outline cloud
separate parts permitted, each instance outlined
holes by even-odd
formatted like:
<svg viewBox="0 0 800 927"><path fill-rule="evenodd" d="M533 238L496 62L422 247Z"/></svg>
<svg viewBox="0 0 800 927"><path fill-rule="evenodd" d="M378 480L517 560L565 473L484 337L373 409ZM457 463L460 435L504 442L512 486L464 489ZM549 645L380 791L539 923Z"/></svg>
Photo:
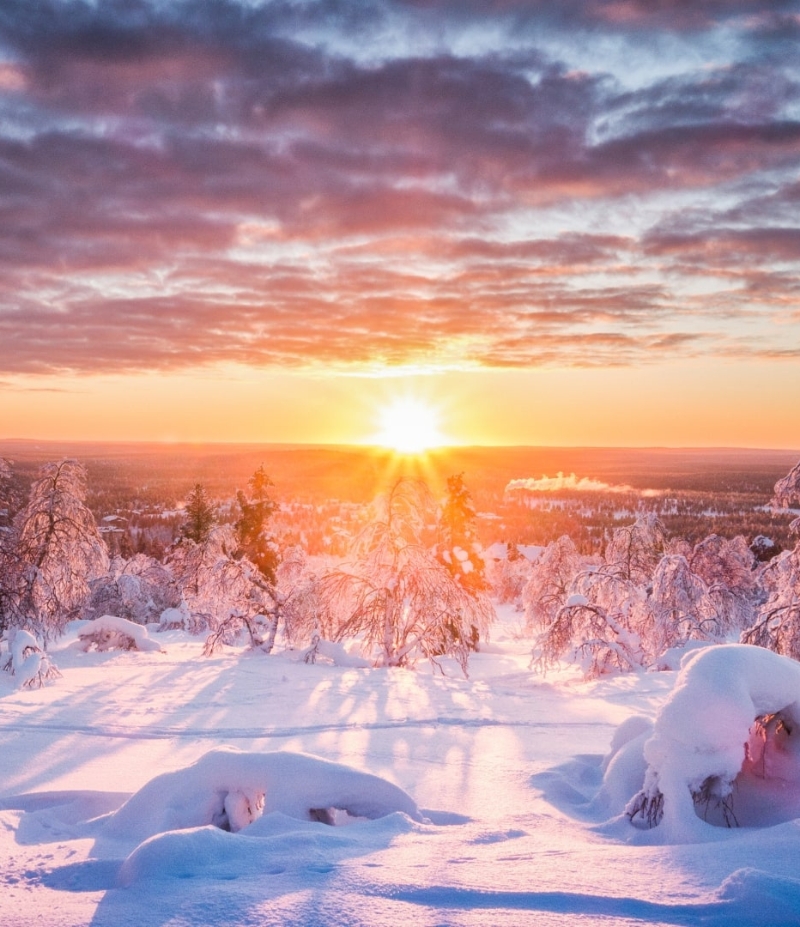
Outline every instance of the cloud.
<svg viewBox="0 0 800 927"><path fill-rule="evenodd" d="M230 362L254 365L368 367L385 363L496 366L640 364L702 353L727 357L746 349L789 355L800 342L795 316L775 320L779 307L796 304L800 267L795 220L800 129L794 108L800 77L784 42L799 29L796 3L712 2L705 5L637 0L477 3L331 0L269 3L125 0L6 0L0 14L0 374L184 369ZM730 326L747 317L759 330L755 339ZM666 66L661 51L667 47L678 56ZM651 47L647 69L633 65Z"/></svg>

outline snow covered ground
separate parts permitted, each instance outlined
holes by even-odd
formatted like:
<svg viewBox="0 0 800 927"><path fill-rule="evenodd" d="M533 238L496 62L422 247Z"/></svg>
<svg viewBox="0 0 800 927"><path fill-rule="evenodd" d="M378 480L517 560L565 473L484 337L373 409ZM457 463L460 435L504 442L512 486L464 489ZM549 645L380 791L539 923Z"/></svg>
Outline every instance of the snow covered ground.
<svg viewBox="0 0 800 927"><path fill-rule="evenodd" d="M655 721L676 683L676 672L620 676L587 684L570 668L543 678L528 670L530 642L516 637L514 614L506 613L489 646L471 659L469 681L452 665L445 677L423 664L414 671L353 668L295 662L292 654L243 654L232 649L210 658L201 657L202 641L176 631L155 635L166 652L82 652L67 635L53 655L64 677L39 690L18 689L9 674L0 674L0 920L3 927L218 925L345 926L627 924L800 925L800 784L780 779L779 812L751 818L772 826L727 829L699 823L681 843L680 829L637 830L622 814L625 802L641 787L645 761L634 737L624 746L603 786L603 762L619 724L636 715ZM680 736L675 707L661 724L661 735ZM647 723L635 720L624 731L648 737ZM691 714L691 696L682 695L680 718Z"/></svg>

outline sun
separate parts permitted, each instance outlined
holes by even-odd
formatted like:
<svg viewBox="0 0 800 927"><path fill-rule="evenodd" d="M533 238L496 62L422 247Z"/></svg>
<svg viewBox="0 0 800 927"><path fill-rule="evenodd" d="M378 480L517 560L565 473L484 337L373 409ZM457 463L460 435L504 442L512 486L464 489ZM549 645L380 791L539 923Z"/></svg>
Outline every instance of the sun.
<svg viewBox="0 0 800 927"><path fill-rule="evenodd" d="M444 443L444 439L440 429L438 411L430 405L420 400L412 398L397 398L384 407L380 413L380 430L376 438L376 443L402 454L418 454Z"/></svg>

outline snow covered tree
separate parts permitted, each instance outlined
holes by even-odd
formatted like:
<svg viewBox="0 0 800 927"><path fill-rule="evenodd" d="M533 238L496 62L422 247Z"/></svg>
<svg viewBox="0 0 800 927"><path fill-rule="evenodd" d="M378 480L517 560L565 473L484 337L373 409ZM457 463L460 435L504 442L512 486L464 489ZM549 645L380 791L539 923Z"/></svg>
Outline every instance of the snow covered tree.
<svg viewBox="0 0 800 927"><path fill-rule="evenodd" d="M771 505L777 508L791 508L800 505L800 462L798 462L786 476L776 482L774 489L774 493L771 501Z"/></svg>
<svg viewBox="0 0 800 927"><path fill-rule="evenodd" d="M664 551L666 535L663 525L654 514L648 513L638 517L634 524L622 527L615 530L607 546L605 554L607 570L618 574L641 585L647 585Z"/></svg>
<svg viewBox="0 0 800 927"><path fill-rule="evenodd" d="M189 495L185 508L185 521L181 530L182 536L198 544L205 543L216 520L214 510L209 500L205 489L202 484L197 483Z"/></svg>
<svg viewBox="0 0 800 927"><path fill-rule="evenodd" d="M247 558L235 556L237 541L234 530L229 526L214 526L204 542L198 544L187 538L182 539L171 550L166 564L175 579L178 590L191 616L191 630L195 633L216 629L231 616L247 618L268 612L274 604L272 591L256 567Z"/></svg>
<svg viewBox="0 0 800 927"><path fill-rule="evenodd" d="M174 578L168 569L158 561L143 554L137 554L129 560L118 557L112 560L107 573L90 583L90 595L81 614L83 618L91 619L110 614L141 624L158 621L163 611L169 608L178 608L181 600Z"/></svg>
<svg viewBox="0 0 800 927"><path fill-rule="evenodd" d="M67 621L76 616L88 596L90 582L108 570L108 553L92 514L84 504L86 489L84 467L75 460L66 459L43 466L32 486L28 503L16 516L11 537L10 576L6 604L9 626L27 629L41 635L46 641L61 634Z"/></svg>
<svg viewBox="0 0 800 927"><path fill-rule="evenodd" d="M535 631L541 630L548 626L554 619L558 611L565 603L571 583L580 571L586 567L586 561L578 552L574 543L569 536L563 535L548 546L532 566L529 579L523 590L522 597L525 609L527 629Z"/></svg>
<svg viewBox="0 0 800 927"><path fill-rule="evenodd" d="M8 583L10 578L12 558L10 547L11 533L9 523L10 511L10 487L12 472L10 462L0 456L0 633L5 629L6 598L10 591Z"/></svg>
<svg viewBox="0 0 800 927"><path fill-rule="evenodd" d="M263 576L269 583L276 584L276 570L279 559L277 545L268 530L268 521L277 508L277 503L271 498L270 490L274 485L261 465L249 480L249 497L241 489L237 494L240 516L235 525L240 549L249 560L256 565Z"/></svg>
<svg viewBox="0 0 800 927"><path fill-rule="evenodd" d="M761 583L767 600L757 608L754 624L742 634L741 641L767 648L800 661L800 542L790 551L785 551L773 559L765 566L761 576Z"/></svg>
<svg viewBox="0 0 800 927"><path fill-rule="evenodd" d="M471 591L478 592L485 591L488 587L485 577L485 566L478 538L476 525L477 515L471 496L464 482L463 473L447 477L447 494L439 518L439 542L437 552L439 557L455 580Z"/></svg>
<svg viewBox="0 0 800 927"><path fill-rule="evenodd" d="M646 619L646 595L643 589L622 576L599 569L588 569L576 575L570 585L564 602L536 639L532 663L544 670L564 659L578 663L588 678L619 670L640 669L647 664L647 655L639 632Z"/></svg>
<svg viewBox="0 0 800 927"><path fill-rule="evenodd" d="M679 646L691 639L718 641L722 638L723 629L713 601L709 596L708 588L703 579L691 570L686 558L676 555L667 555L661 559L653 575L651 593L648 603L652 623L648 635L652 657L657 657L669 648Z"/></svg>
<svg viewBox="0 0 800 927"><path fill-rule="evenodd" d="M523 590L530 576L531 565L527 558L520 553L515 545L502 543L494 544L489 550L486 565L486 580L493 594L500 603L514 602L519 610L522 611L522 596Z"/></svg>
<svg viewBox="0 0 800 927"><path fill-rule="evenodd" d="M712 534L696 545L689 560L691 570L703 579L709 588L720 585L724 586L736 595L746 599L752 598L756 590L758 580L758 576L754 569L756 562L755 556L743 536L738 536L731 540L726 539L716 534Z"/></svg>
<svg viewBox="0 0 800 927"><path fill-rule="evenodd" d="M422 542L423 529L435 518L435 506L428 487L419 480L401 479L375 505L373 518L355 539L351 562L321 577L318 589L321 605L335 623L337 640L360 637L368 654L377 649L379 666L399 666L413 664L421 655L435 662L438 656L454 656L466 674L470 645L475 629L484 632L493 616L491 604L483 593L474 594L466 590Z"/></svg>

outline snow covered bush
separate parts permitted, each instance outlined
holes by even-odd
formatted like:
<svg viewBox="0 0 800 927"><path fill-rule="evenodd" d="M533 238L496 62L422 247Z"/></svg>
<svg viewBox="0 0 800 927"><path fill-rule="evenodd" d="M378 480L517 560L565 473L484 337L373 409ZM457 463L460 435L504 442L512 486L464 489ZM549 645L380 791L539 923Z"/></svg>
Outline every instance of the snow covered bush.
<svg viewBox="0 0 800 927"><path fill-rule="evenodd" d="M93 648L101 652L117 649L129 651L133 650L145 652L164 652L159 644L150 638L146 628L124 618L112 615L104 615L85 623L78 633L80 649L87 651Z"/></svg>
<svg viewBox="0 0 800 927"><path fill-rule="evenodd" d="M800 663L758 647L732 644L703 649L686 659L671 694L656 718L652 734L643 742L643 753L647 766L643 787L631 800L626 810L631 822L639 827L663 827L664 839L675 843L704 839L705 817L717 824L734 825L741 822L737 816L737 799L748 791L748 779L779 780L779 791L790 781L795 789L800 782ZM747 809L750 823L758 824L764 814L751 801Z"/></svg>
<svg viewBox="0 0 800 927"><path fill-rule="evenodd" d="M61 673L43 649L33 634L24 629L12 628L6 633L9 655L3 669L16 677L19 687L40 688L46 681L60 677Z"/></svg>

